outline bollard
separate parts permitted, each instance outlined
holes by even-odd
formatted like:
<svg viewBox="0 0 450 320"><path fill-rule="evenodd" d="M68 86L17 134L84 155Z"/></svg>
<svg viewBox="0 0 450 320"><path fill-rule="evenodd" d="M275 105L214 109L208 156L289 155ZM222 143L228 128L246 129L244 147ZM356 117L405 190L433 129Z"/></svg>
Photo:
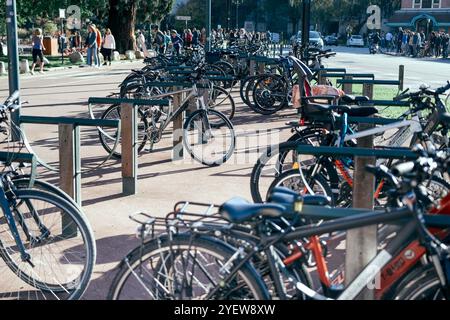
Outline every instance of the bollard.
<svg viewBox="0 0 450 320"><path fill-rule="evenodd" d="M121 134L122 180L122 186L123 194L128 195L133 195L137 193L137 154L138 156L137 148L137 108L132 104L121 104Z"/></svg>
<svg viewBox="0 0 450 320"><path fill-rule="evenodd" d="M350 96L353 92L352 87L353 89L353 87L352 83L344 83L342 87L342 89L346 94L350 94ZM344 80L353 80L353 77L351 76L345 75L344 78Z"/></svg>
<svg viewBox="0 0 450 320"><path fill-rule="evenodd" d="M265 72L265 63L263 62L259 62L258 65L258 73L260 74L264 74Z"/></svg>
<svg viewBox="0 0 450 320"><path fill-rule="evenodd" d="M321 85L325 85L326 83L326 76L327 72L324 70L319 70L318 75L318 84ZM344 91L345 93L345 90Z"/></svg>
<svg viewBox="0 0 450 320"><path fill-rule="evenodd" d="M399 68L399 90L402 91L404 90L404 79L405 67L404 65L400 65Z"/></svg>
<svg viewBox="0 0 450 320"><path fill-rule="evenodd" d="M74 199L77 204L81 206L81 175L80 171L81 165L80 157L75 156L79 153L80 142L79 144L79 127L72 124L59 124L58 130L59 138L59 158L60 168L59 172L60 176L60 185L61 189ZM63 213L61 218L62 228L62 234L65 238L69 238L77 236L77 229L75 224L74 226L72 219L64 214Z"/></svg>
<svg viewBox="0 0 450 320"><path fill-rule="evenodd" d="M20 62L20 73L25 74L23 73L28 73L30 72L29 63L27 59L22 59Z"/></svg>
<svg viewBox="0 0 450 320"><path fill-rule="evenodd" d="M249 72L250 76L255 76L256 74L256 61L252 59L251 58L249 65Z"/></svg>
<svg viewBox="0 0 450 320"><path fill-rule="evenodd" d="M172 159L174 160L179 160L183 159L183 145L182 141L183 133L183 113L181 113L173 119L173 131L172 142L173 140ZM184 93L180 92L175 94L174 93L172 105L175 111L180 107L183 100ZM181 88L173 88L173 91L181 90Z"/></svg>
<svg viewBox="0 0 450 320"><path fill-rule="evenodd" d="M0 64L0 75L2 75L6 74L5 63L1 61Z"/></svg>
<svg viewBox="0 0 450 320"><path fill-rule="evenodd" d="M374 225L347 231L346 242L345 275L346 286L348 286L351 282L377 254L377 234L378 226ZM374 199L375 177L367 173L365 169L367 165L376 165L376 159L372 157L355 157L355 165L353 191L353 207L357 208L373 210L374 204ZM366 148L373 149L373 136L357 139L358 148ZM361 292L358 298L364 300L374 300L374 291L367 288ZM373 101L373 84L363 84L363 94ZM359 124L359 131L367 130L374 126L371 124Z"/></svg>

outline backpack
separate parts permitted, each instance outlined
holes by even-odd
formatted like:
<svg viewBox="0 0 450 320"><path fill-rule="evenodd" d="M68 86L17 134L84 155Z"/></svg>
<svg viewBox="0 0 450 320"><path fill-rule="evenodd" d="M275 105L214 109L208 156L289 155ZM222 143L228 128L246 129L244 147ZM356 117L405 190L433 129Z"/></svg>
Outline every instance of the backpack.
<svg viewBox="0 0 450 320"><path fill-rule="evenodd" d="M100 48L102 41L102 37L100 32L97 28L96 33L96 40L98 48Z"/></svg>

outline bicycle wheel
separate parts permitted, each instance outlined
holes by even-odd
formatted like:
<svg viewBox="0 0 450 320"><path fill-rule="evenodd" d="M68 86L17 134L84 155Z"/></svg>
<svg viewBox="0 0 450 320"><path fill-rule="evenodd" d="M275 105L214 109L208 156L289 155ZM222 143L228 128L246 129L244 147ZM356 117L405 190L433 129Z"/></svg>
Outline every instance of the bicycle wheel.
<svg viewBox="0 0 450 320"><path fill-rule="evenodd" d="M297 192L301 195L306 195L311 194L306 187L299 171L299 169L292 169L294 170L285 171L273 181L269 188L268 192L266 196L266 202L274 187L284 187L288 188ZM305 172L305 179L308 180L308 183L314 194L327 196L333 199L333 194L331 188L326 180L322 176L318 175L313 178L307 176Z"/></svg>
<svg viewBox="0 0 450 320"><path fill-rule="evenodd" d="M289 89L287 84L282 77L274 75L266 75L259 78L255 84L253 91L253 99L258 109L255 109L255 111L265 115L273 114L277 112L287 106L288 102L288 95Z"/></svg>
<svg viewBox="0 0 450 320"><path fill-rule="evenodd" d="M4 261L0 286L0 299L27 299L31 300L48 299L79 299L85 291L90 281L96 257L96 248L92 230L83 214L76 208L61 198L43 191L22 189L15 192L17 200L12 202L10 207L17 225L19 236L23 243L33 265L23 260L4 216L0 221L0 255Z"/></svg>
<svg viewBox="0 0 450 320"><path fill-rule="evenodd" d="M110 154L112 153L113 149L116 139L120 139L120 137L117 137L117 129L109 127L99 127L98 133L100 141L104 149ZM138 147L138 153L143 150L148 139L148 134L147 134L149 126L146 117L144 113L141 109L138 109L138 116L139 120L137 129L139 146ZM104 120L121 120L120 105L112 105L102 114L101 119ZM121 148L119 144L111 156L117 159L121 159Z"/></svg>
<svg viewBox="0 0 450 320"><path fill-rule="evenodd" d="M212 289L216 288L232 266L227 270L223 268L237 250L216 239L203 236L194 237L186 234L171 236L161 236L131 251L119 265L119 270L113 281L108 294L108 299L117 300L131 300L152 299L156 300L169 299L205 299ZM250 263L246 263L238 271L229 283L225 283L223 287L213 299L241 300L246 299L270 299L263 282Z"/></svg>
<svg viewBox="0 0 450 320"><path fill-rule="evenodd" d="M183 133L183 143L186 150L188 151L192 158L205 165L210 166L217 166L226 162L232 155L235 149L236 139L234 129L232 123L221 113L217 111L208 109L210 110L198 110L191 114L184 124ZM224 123L224 125L216 126L215 123Z"/></svg>
<svg viewBox="0 0 450 320"><path fill-rule="evenodd" d="M432 265L427 265L418 267L400 282L393 297L394 300L446 300L438 275Z"/></svg>
<svg viewBox="0 0 450 320"><path fill-rule="evenodd" d="M320 141L323 136L323 129L317 129L307 129L301 132L294 134L287 142L272 146L262 154L254 166L251 174L250 183L250 187L252 198L255 203L261 203L265 197L270 186L274 179L280 175L284 172L284 171L299 167L298 158L297 147L301 144L316 146L320 145ZM306 165L315 161L316 157L304 155L300 159L303 165Z"/></svg>
<svg viewBox="0 0 450 320"><path fill-rule="evenodd" d="M213 89L209 91L208 104L208 108L218 111L224 115L230 120L232 120L234 116L235 112L235 104L234 100L231 95L228 91L222 88L217 86L213 86ZM213 125L218 126L224 125L223 121L216 123L212 123Z"/></svg>
<svg viewBox="0 0 450 320"><path fill-rule="evenodd" d="M231 64L225 61L219 61L212 64L218 67L224 72L225 72L226 76L232 77L234 80L236 76L236 71ZM225 88L228 89L230 89L238 82L235 80L231 81L228 81L224 84L226 84Z"/></svg>

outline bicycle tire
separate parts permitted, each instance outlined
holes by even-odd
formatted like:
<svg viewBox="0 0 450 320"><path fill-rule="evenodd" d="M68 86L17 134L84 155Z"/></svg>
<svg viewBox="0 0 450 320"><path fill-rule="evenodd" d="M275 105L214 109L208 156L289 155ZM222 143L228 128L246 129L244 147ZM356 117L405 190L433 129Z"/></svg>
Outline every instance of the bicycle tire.
<svg viewBox="0 0 450 320"><path fill-rule="evenodd" d="M214 110L209 109L207 110L198 110L192 113L185 122L183 128L183 144L185 148L189 153L192 158L199 162L203 164L211 167L218 166L224 163L231 157L234 152L236 144L236 137L233 126L230 120L226 116L219 112ZM195 118L199 116L203 119L206 114L211 114L216 116L220 118L225 125L219 127L226 126L230 130L231 136L231 141L229 150L225 154L222 158L215 161L206 161L202 156L198 156L191 147L188 143L189 139L188 138L189 130L194 127L194 122Z"/></svg>
<svg viewBox="0 0 450 320"><path fill-rule="evenodd" d="M147 242L131 251L118 265L118 271L112 282L107 298L109 300L118 300L124 289L125 284L130 276L134 275L132 271L141 266L141 262L145 261L154 254L158 254L161 258L164 249L169 252L174 248L200 248L205 249L204 251L226 262L235 252L232 247L217 239L204 236L197 236L193 239L192 235L181 234L170 236L164 235ZM253 293L256 300L268 300L270 297L264 284L257 272L251 264L247 262L238 272L239 276L243 278L247 285ZM150 295L147 288L146 293Z"/></svg>
<svg viewBox="0 0 450 320"><path fill-rule="evenodd" d="M68 215L76 225L77 230L83 239L86 247L85 257L86 261L82 275L76 285L73 283L59 283L56 279L57 285L43 282L31 276L16 263L11 255L11 246L5 247L5 243L4 239L0 239L0 255L5 262L8 268L13 272L24 282L30 286L45 292L51 291L51 296L55 296L55 293L59 293L63 292L69 295L63 299L72 300L80 299L86 290L89 284L96 258L96 247L92 229L83 213L62 198L44 191L27 189L23 189L14 191L18 201L23 203L27 202L27 207L32 200L39 200L53 205L59 209L63 213ZM27 251L32 250L32 243L30 241L27 246ZM31 259L33 259L33 253L31 253ZM58 270L59 274L62 270ZM42 248L39 250L42 252Z"/></svg>
<svg viewBox="0 0 450 320"><path fill-rule="evenodd" d="M148 136L147 133L149 126L147 119L144 113L141 109L138 109L138 113L139 123L141 123L141 126L138 125L138 137L140 132L141 138L138 147L138 153L140 153L144 148L148 140ZM116 159L121 159L121 154L119 151L115 151L112 153L112 149L108 142L106 137L104 133L102 133L102 127L98 132L100 142L103 148L110 154ZM106 119L116 108L118 113L119 117L114 117L114 119L120 120L120 105L116 104L110 106L107 110L104 111L101 117L102 120ZM115 137L119 139L121 137Z"/></svg>

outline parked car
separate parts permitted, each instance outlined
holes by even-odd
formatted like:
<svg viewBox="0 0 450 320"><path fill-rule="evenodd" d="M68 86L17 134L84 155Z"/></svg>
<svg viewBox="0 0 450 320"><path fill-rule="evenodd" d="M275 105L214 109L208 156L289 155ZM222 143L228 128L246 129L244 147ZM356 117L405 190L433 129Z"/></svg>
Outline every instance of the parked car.
<svg viewBox="0 0 450 320"><path fill-rule="evenodd" d="M325 45L329 46L333 45L337 46L338 44L338 38L335 36L329 35L324 38L324 41Z"/></svg>
<svg viewBox="0 0 450 320"><path fill-rule="evenodd" d="M347 46L353 46L364 47L364 40L362 36L360 35L351 35L351 36L347 41Z"/></svg>
<svg viewBox="0 0 450 320"><path fill-rule="evenodd" d="M319 32L315 31L310 31L310 45L322 50L324 49L324 41L321 36ZM300 30L296 35L291 38L291 41L294 46L296 45L300 46L301 44L302 37L302 33Z"/></svg>

